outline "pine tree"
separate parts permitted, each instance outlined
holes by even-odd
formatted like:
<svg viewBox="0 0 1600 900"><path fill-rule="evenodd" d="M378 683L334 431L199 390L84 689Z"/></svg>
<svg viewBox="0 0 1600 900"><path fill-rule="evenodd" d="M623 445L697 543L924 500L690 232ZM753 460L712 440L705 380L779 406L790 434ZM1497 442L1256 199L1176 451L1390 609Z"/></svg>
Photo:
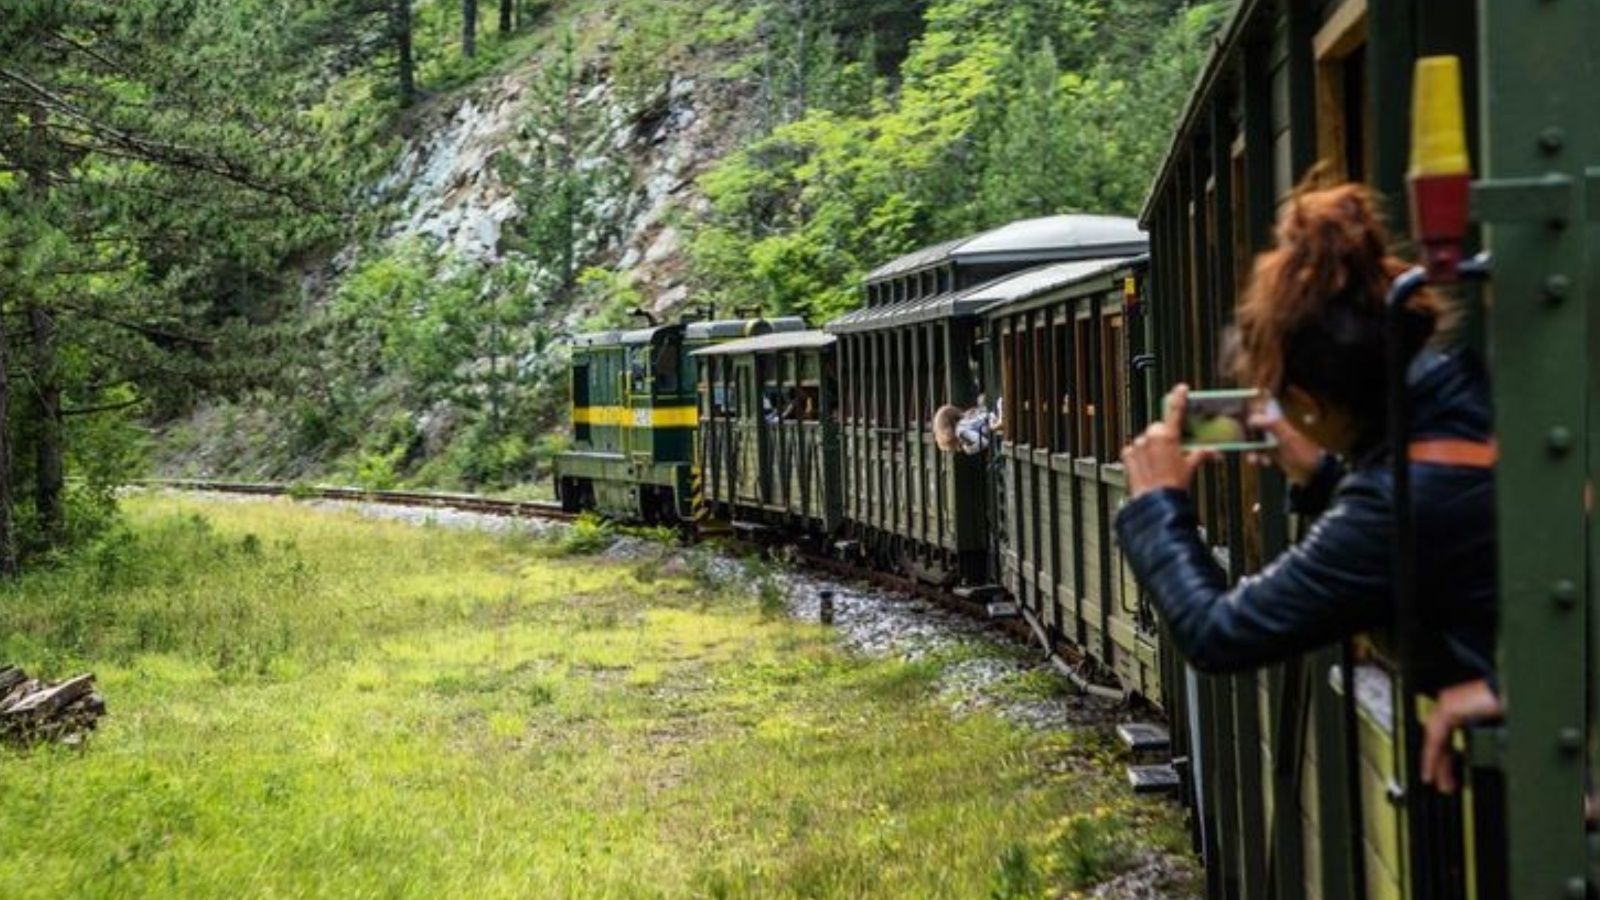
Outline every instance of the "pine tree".
<svg viewBox="0 0 1600 900"><path fill-rule="evenodd" d="M413 105L417 96L413 42L411 0L391 0L390 21L391 39L395 48L399 101L402 107Z"/></svg>
<svg viewBox="0 0 1600 900"><path fill-rule="evenodd" d="M1019 81L993 132L988 135L982 166L979 202L989 223L994 224L1022 217L1035 217L1065 210L1071 204L1068 195L1074 187L1074 162L1066 156L1064 100L1060 87L1061 75L1054 50L1047 42L1040 50L1019 55Z"/></svg>
<svg viewBox="0 0 1600 900"><path fill-rule="evenodd" d="M518 246L550 275L553 291L564 292L574 285L586 235L607 226L596 217L593 206L600 197L622 192L628 173L598 150L586 157L584 152L605 132L599 109L579 103L584 79L572 31L565 33L559 52L544 61L540 74L529 90L529 115L524 127L534 146L530 163L503 162L503 176L516 183L524 216L515 233Z"/></svg>

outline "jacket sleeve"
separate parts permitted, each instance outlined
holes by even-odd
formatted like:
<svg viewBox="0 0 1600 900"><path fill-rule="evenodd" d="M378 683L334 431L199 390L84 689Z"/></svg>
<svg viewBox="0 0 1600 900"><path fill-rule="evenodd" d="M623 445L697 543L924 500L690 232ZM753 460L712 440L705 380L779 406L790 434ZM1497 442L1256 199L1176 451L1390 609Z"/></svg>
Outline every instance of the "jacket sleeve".
<svg viewBox="0 0 1600 900"><path fill-rule="evenodd" d="M1196 516L1188 494L1168 488L1135 498L1119 512L1115 525L1125 554L1167 626L1168 637L1195 669L1212 673L1240 672L1291 658L1313 648L1382 624L1390 609L1390 506L1374 485L1344 485L1304 539L1260 572L1232 585L1198 536Z"/></svg>

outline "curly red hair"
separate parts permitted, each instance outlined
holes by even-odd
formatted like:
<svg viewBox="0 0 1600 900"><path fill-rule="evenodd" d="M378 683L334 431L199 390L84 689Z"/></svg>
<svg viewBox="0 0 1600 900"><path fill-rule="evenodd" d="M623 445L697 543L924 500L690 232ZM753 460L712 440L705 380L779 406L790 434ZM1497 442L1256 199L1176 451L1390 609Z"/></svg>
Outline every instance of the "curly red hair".
<svg viewBox="0 0 1600 900"><path fill-rule="evenodd" d="M1370 391L1370 371L1340 373L1321 370L1368 367L1376 361L1381 377L1384 304L1389 285L1409 265L1390 251L1390 236L1377 194L1365 185L1349 183L1320 189L1302 185L1284 207L1276 227L1274 247L1256 256L1252 275L1237 309L1232 364L1235 376L1244 384L1278 392L1289 382L1330 395L1355 412L1362 412L1361 395ZM1450 312L1439 294L1422 290L1410 303L1426 324L1417 341L1419 346L1446 324Z"/></svg>

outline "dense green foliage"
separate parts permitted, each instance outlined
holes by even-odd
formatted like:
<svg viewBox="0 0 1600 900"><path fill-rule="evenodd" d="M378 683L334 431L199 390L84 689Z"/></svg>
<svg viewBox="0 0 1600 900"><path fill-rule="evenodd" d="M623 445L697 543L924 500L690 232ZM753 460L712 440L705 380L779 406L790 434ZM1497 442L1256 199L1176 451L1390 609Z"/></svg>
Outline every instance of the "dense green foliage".
<svg viewBox="0 0 1600 900"><path fill-rule="evenodd" d="M209 503L140 497L122 527L61 568L29 573L0 595L0 656L47 674L92 668L111 711L85 751L0 752L0 894L11 900L70 897L797 897L1040 898L1103 880L1146 851L1180 849L1188 840L1176 807L1131 796L1106 757L1109 734L1029 732L983 711L956 716L935 687L944 665L1006 648L968 646L942 660L869 659L843 651L827 629L763 615L747 588L715 582L673 549L632 561L565 555L584 548L518 533L497 536L373 521L276 502ZM1017 676L1017 697L1038 696Z"/></svg>
<svg viewBox="0 0 1600 900"><path fill-rule="evenodd" d="M184 414L197 400L263 387L282 391L304 346L298 293L304 268L382 218L356 200L393 155L398 112L425 91L469 81L527 50L509 27L496 31L469 61L447 46L456 39L449 3L402 0L329 0L300 4L239 0L203 4L189 0L16 0L0 16L0 374L0 529L0 571L82 541L109 522L113 487L140 471L138 421ZM435 363L457 347L427 347L418 325L408 346L386 349ZM455 305L429 317L436 323L454 313L489 322L494 313ZM530 25L544 6L524 0L504 7Z"/></svg>
<svg viewBox="0 0 1600 900"><path fill-rule="evenodd" d="M759 302L769 311L802 311L821 321L854 306L861 272L913 248L1024 217L1074 211L1134 213L1166 141L1169 122L1187 89L1218 11L1216 4L1185 6L1163 0L1039 0L1023 4L991 0L935 0L926 11L926 26L891 83L860 67L843 66L845 78L859 71L867 91L815 92L802 113L735 155L702 182L714 206L693 247L706 290L725 301Z"/></svg>
<svg viewBox="0 0 1600 900"><path fill-rule="evenodd" d="M524 0L479 4L473 47L464 47L465 6L456 0L219 0L96 0L80 4L19 0L0 25L0 292L1 403L0 482L0 557L39 555L92 534L108 520L112 486L139 470L140 423L161 423L163 467L195 473L507 489L539 478L562 443L563 372L559 336L578 328L631 324L657 298L619 264L618 229L640 210L642 149L622 139L669 114L669 84L697 82L731 153L702 172L661 224L686 234L677 266L695 304L829 317L854 304L860 273L906 250L1020 217L1072 210L1130 212L1137 206L1221 4L1152 0ZM464 254L431 233L397 232L412 212L400 161L424 149L452 111L481 95L518 97L514 125L482 162L516 206L491 254Z"/></svg>

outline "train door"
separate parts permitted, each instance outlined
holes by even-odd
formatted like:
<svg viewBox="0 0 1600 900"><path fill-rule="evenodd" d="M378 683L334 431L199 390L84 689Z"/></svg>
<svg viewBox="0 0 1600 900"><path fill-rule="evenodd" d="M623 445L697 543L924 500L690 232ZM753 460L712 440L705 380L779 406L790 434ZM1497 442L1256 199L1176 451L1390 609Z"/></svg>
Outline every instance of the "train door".
<svg viewBox="0 0 1600 900"><path fill-rule="evenodd" d="M757 356L754 361L754 370L760 396L761 415L758 425L757 455L759 496L764 504L777 505L781 500L775 473L778 465L781 446L781 411L784 403L781 386L781 362L776 356Z"/></svg>
<svg viewBox="0 0 1600 900"><path fill-rule="evenodd" d="M762 482L763 476L763 449L766 443L762 428L763 406L754 357L741 357L733 360L736 402L739 415L733 430L733 445L731 453L735 468L735 499L741 504L760 504L763 500Z"/></svg>

